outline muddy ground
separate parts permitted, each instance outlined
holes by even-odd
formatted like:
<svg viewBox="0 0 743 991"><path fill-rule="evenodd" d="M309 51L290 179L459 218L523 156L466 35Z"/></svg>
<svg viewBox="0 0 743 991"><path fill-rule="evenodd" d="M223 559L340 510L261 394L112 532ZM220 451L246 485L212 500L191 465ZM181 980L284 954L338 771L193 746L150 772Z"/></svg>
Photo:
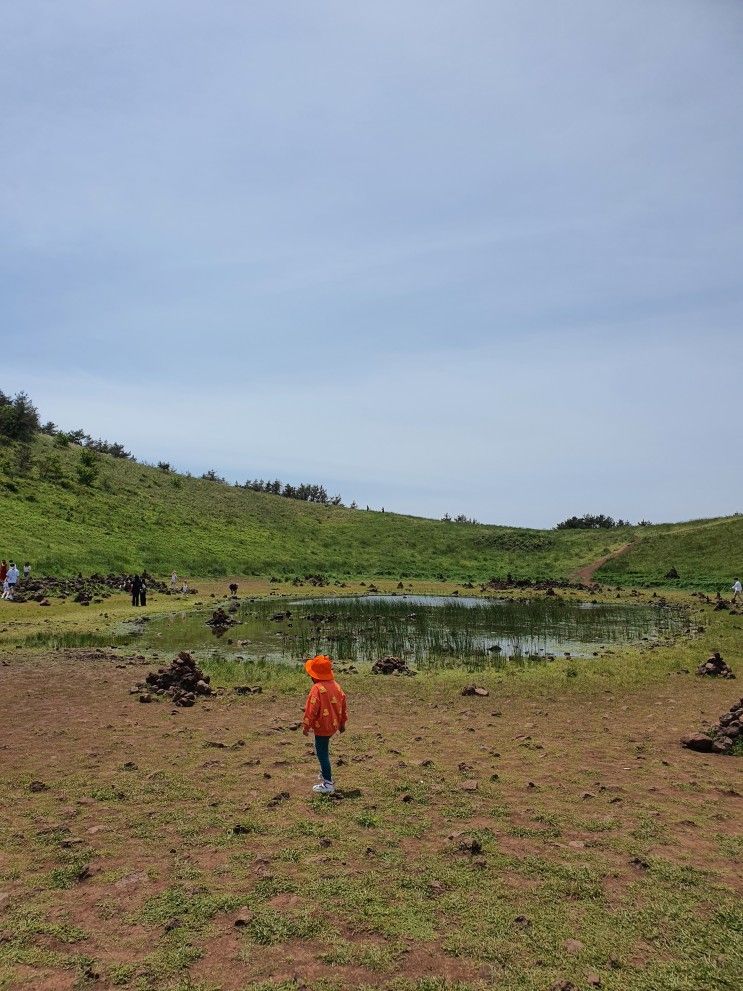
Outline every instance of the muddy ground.
<svg viewBox="0 0 743 991"><path fill-rule="evenodd" d="M143 705L128 690L153 666L75 650L38 654L6 649L2 655L0 910L0 988L27 991L128 988L138 991L249 991L364 988L544 991L553 987L623 991L738 991L741 971L741 828L743 760L681 750L679 737L714 721L742 691L743 681L704 680L666 653L633 660L642 676L619 678L622 658L606 661L591 678L560 664L546 672L477 676L489 696L462 697L473 676L461 671L411 679L362 674L345 676L351 719L348 732L332 745L340 796L332 800L312 796L317 765L299 729L305 686L299 677L247 697L228 691L184 711L162 700ZM683 648L690 657L705 650L694 644Z"/></svg>

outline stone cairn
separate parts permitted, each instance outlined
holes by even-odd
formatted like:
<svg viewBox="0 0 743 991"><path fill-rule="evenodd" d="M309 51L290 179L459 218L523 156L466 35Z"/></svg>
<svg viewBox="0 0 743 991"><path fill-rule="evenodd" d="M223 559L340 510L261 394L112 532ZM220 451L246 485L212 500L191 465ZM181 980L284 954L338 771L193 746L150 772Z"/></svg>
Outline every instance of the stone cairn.
<svg viewBox="0 0 743 991"><path fill-rule="evenodd" d="M225 629L233 625L237 625L238 621L231 617L222 607L218 607L213 613L210 619L206 620L206 624L214 629Z"/></svg>
<svg viewBox="0 0 743 991"><path fill-rule="evenodd" d="M728 679L734 679L735 675L732 670L724 660L717 650L711 654L709 658L698 667L696 673L701 676L720 677Z"/></svg>
<svg viewBox="0 0 743 991"><path fill-rule="evenodd" d="M375 662L371 669L372 674L415 676L416 672L410 669L404 659L399 658L392 656L388 656Z"/></svg>
<svg viewBox="0 0 743 991"><path fill-rule="evenodd" d="M147 675L144 683L134 687L132 693L141 691L140 702L152 702L152 695L168 695L176 705L184 707L193 706L198 696L211 696L210 677L204 674L188 652L182 651L167 668L159 668L157 672L151 672Z"/></svg>
<svg viewBox="0 0 743 991"><path fill-rule="evenodd" d="M683 747L700 752L730 755L736 745L743 737L743 697L732 704L728 711L721 716L716 724L706 733L691 734L683 737L681 743Z"/></svg>

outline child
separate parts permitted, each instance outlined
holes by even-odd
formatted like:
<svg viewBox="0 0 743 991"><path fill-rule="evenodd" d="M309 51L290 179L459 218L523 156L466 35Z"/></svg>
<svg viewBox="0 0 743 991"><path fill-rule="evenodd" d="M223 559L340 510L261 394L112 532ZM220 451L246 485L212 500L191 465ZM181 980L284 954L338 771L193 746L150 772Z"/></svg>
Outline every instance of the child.
<svg viewBox="0 0 743 991"><path fill-rule="evenodd" d="M306 737L313 730L315 737L315 750L321 769L321 782L313 787L313 791L320 794L331 794L335 792L329 755L330 738L336 731L345 732L347 717L346 695L334 678L331 659L323 655L319 655L305 662L305 669L314 682L306 702L303 725L303 733Z"/></svg>

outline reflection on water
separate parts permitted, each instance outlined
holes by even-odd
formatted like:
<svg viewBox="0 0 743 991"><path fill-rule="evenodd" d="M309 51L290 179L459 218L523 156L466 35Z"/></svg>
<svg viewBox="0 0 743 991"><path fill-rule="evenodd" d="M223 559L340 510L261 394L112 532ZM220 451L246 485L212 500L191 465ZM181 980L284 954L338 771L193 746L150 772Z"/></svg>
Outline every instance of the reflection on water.
<svg viewBox="0 0 743 991"><path fill-rule="evenodd" d="M236 622L219 639L219 653L227 656L295 662L316 652L328 653L339 661L373 661L385 655L401 656L418 666L464 663L471 667L498 664L505 658L541 658L568 653L575 657L589 657L602 647L666 637L686 627L683 613L674 609L640 605L575 603L549 597L529 600L500 600L454 597L377 595L362 597L257 601L242 602L232 617ZM188 612L139 625L128 642L169 651L206 649L216 646L213 632L206 623L210 612Z"/></svg>

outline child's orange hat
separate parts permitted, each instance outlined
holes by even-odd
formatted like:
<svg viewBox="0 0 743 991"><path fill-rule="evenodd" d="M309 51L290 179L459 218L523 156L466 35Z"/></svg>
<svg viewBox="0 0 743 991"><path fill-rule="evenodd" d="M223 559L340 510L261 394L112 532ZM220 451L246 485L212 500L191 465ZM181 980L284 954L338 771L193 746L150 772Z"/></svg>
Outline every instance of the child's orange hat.
<svg viewBox="0 0 743 991"><path fill-rule="evenodd" d="M305 669L310 677L320 681L329 681L333 679L332 661L327 655L318 655L305 662Z"/></svg>

